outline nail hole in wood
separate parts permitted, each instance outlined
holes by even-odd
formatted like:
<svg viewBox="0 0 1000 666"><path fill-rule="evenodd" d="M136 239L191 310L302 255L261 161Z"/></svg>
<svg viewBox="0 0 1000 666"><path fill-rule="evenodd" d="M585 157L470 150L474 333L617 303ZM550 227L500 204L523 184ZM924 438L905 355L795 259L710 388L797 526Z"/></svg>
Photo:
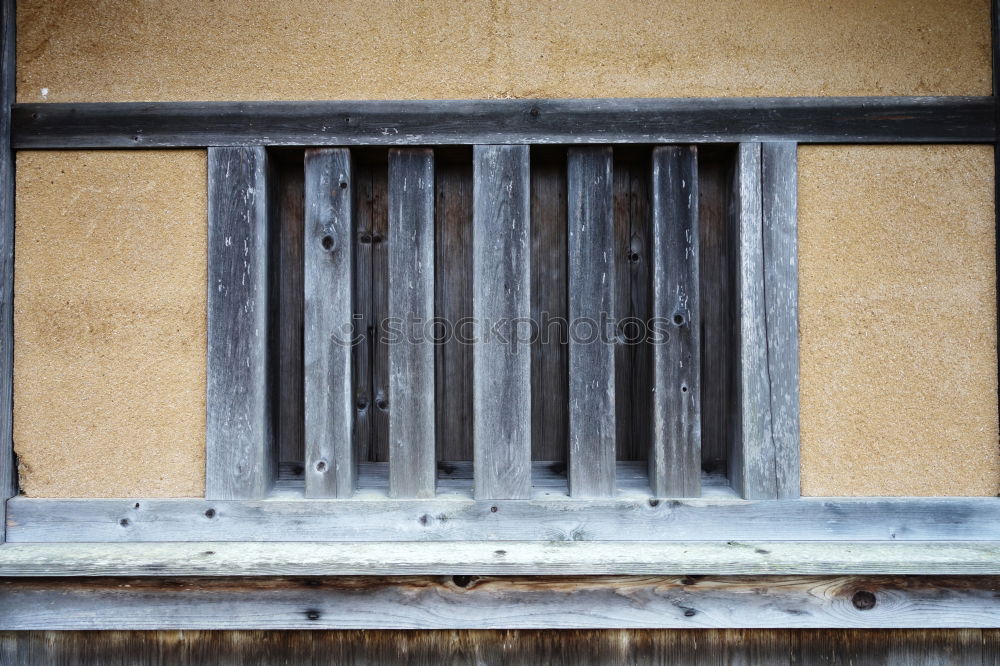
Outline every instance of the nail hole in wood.
<svg viewBox="0 0 1000 666"><path fill-rule="evenodd" d="M374 244L378 244L382 242L383 239L381 235L377 234L376 234L372 236L372 241Z"/></svg>
<svg viewBox="0 0 1000 666"><path fill-rule="evenodd" d="M493 513L495 513L499 511L498 506L494 505L490 507L490 511Z"/></svg>
<svg viewBox="0 0 1000 666"><path fill-rule="evenodd" d="M454 584L459 587L463 588L467 588L474 580L472 576L464 575L457 575L452 578Z"/></svg>
<svg viewBox="0 0 1000 666"><path fill-rule="evenodd" d="M139 504L138 502L134 504L134 508L137 509L141 508L140 507L140 502Z"/></svg>
<svg viewBox="0 0 1000 666"><path fill-rule="evenodd" d="M383 410L383 411L387 409L388 405L387 401L383 398L381 398L376 401L376 406L379 410Z"/></svg>
<svg viewBox="0 0 1000 666"><path fill-rule="evenodd" d="M208 508L204 513L205 516L210 519L214 518L216 514L216 512L214 508Z"/></svg>
<svg viewBox="0 0 1000 666"><path fill-rule="evenodd" d="M328 251L334 247L334 240L332 236L326 235L321 240L321 244L323 248Z"/></svg>
<svg viewBox="0 0 1000 666"><path fill-rule="evenodd" d="M340 188L342 189L346 189L348 187L348 183L346 181L342 181L340 184Z"/></svg>
<svg viewBox="0 0 1000 666"><path fill-rule="evenodd" d="M674 324L679 326L685 324L685 319L684 314L678 313L674 315L673 320Z"/></svg>
<svg viewBox="0 0 1000 666"><path fill-rule="evenodd" d="M128 527L130 525L130 521L126 518L122 518L119 522L120 526L124 527Z"/></svg>
<svg viewBox="0 0 1000 666"><path fill-rule="evenodd" d="M321 613L315 609L308 609L304 612L307 619L313 621L317 620L321 617Z"/></svg>
<svg viewBox="0 0 1000 666"><path fill-rule="evenodd" d="M367 234L362 234L360 238L360 242L363 244L367 244L371 242L372 238L371 235Z"/></svg>
<svg viewBox="0 0 1000 666"><path fill-rule="evenodd" d="M319 472L325 472L327 468L327 465L325 461L320 461L316 463L315 469Z"/></svg>
<svg viewBox="0 0 1000 666"><path fill-rule="evenodd" d="M696 610L692 609L689 608L684 611L684 616L687 617L692 617L696 615L697 614Z"/></svg>

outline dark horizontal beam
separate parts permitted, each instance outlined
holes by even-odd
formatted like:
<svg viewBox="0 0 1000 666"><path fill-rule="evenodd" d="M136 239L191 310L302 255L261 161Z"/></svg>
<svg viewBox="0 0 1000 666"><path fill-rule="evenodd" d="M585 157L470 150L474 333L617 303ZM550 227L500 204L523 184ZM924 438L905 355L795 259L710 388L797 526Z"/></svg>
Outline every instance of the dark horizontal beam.
<svg viewBox="0 0 1000 666"><path fill-rule="evenodd" d="M145 148L229 146L416 145L548 143L552 144L789 141L808 143L941 143L994 142L996 135L995 103L992 97L834 97L828 98L760 98L408 101L101 103L79 104L14 104L12 146L17 149Z"/></svg>
<svg viewBox="0 0 1000 666"><path fill-rule="evenodd" d="M877 576L751 577L622 577L596 576L504 578L459 575L443 577L384 577L235 579L182 578L173 580L124 578L0 580L0 630L50 630L313 629L665 628L936 628L995 627L1000 621L1000 607L995 598L1000 579L993 577L881 577Z"/></svg>

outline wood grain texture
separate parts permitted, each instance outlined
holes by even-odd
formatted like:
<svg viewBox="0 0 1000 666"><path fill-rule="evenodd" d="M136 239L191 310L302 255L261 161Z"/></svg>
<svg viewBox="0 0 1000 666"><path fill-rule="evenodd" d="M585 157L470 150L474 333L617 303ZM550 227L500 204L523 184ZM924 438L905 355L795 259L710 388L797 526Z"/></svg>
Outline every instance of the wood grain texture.
<svg viewBox="0 0 1000 666"><path fill-rule="evenodd" d="M965 498L943 499L901 498L818 499L741 501L718 496L684 500L657 500L642 492L623 492L616 498L582 500L567 497L563 488L541 488L528 500L471 500L458 493L429 500L392 500L376 492L347 501L296 501L292 500L222 501L194 499L76 500L12 498L8 503L8 542L253 541L500 541L508 540L587 541L795 540L800 541L1000 541L1000 503L993 498Z"/></svg>
<svg viewBox="0 0 1000 666"><path fill-rule="evenodd" d="M615 265L613 191L613 150L609 147L570 148L567 154L568 212L568 308L570 325L568 410L569 424L569 455L568 474L570 494L575 497L610 497L615 495L616 426L615 344L618 333L614 326Z"/></svg>
<svg viewBox="0 0 1000 666"><path fill-rule="evenodd" d="M305 232L304 323L305 497L350 497L356 486L356 452L353 442L352 350L354 342L353 265L353 211L352 192L353 176L351 156L347 149L316 149L305 152Z"/></svg>
<svg viewBox="0 0 1000 666"><path fill-rule="evenodd" d="M650 179L649 150L642 150L630 160L621 146L616 148L615 181L615 240L617 277L615 303L621 338L616 350L617 455L619 460L647 460L652 430L649 426L652 409L652 344L647 325L652 316L651 289L652 246L649 185Z"/></svg>
<svg viewBox="0 0 1000 666"><path fill-rule="evenodd" d="M991 97L781 97L777 98L511 99L436 101L198 102L44 104L18 104L13 107L12 141L14 149L200 147L212 145L294 145L298 146L571 143L671 143L787 141L829 143L887 143L995 142L995 104Z"/></svg>
<svg viewBox="0 0 1000 666"><path fill-rule="evenodd" d="M152 577L197 576L238 577L242 576L475 575L999 575L1000 542L906 543L824 543L785 541L692 542L670 543L634 542L505 542L263 543L181 542L167 543L140 543L6 544L0 547L0 566L5 577L147 576Z"/></svg>
<svg viewBox="0 0 1000 666"><path fill-rule="evenodd" d="M735 383L735 424L729 456L729 476L735 490L745 499L768 499L778 497L775 454L773 450L768 359L761 184L761 144L745 143L739 146L732 193L731 217L733 226L736 280L734 298L735 303L734 342L737 361L733 379Z"/></svg>
<svg viewBox="0 0 1000 666"><path fill-rule="evenodd" d="M775 470L775 491L778 498L794 498L800 495L798 300L797 205L797 145L790 142L762 143L761 162L763 279L767 348L768 408L771 420L770 445L773 450Z"/></svg>
<svg viewBox="0 0 1000 666"><path fill-rule="evenodd" d="M434 155L432 149L394 149L389 151L389 317L398 334L398 339L389 341L389 495L395 498L425 498L434 496L436 469L435 444L435 350L429 327L435 316L434 207L435 192Z"/></svg>
<svg viewBox="0 0 1000 666"><path fill-rule="evenodd" d="M1000 629L651 629L523 630L491 630L271 631L263 630L197 631L25 631L0 633L0 663L4 666L48 666L54 663L188 664L206 661L224 666L262 666L275 662L311 666L396 663L411 666L472 663L487 666L536 666L539 662L556 666L605 666L609 664L655 665L681 663L698 666L735 665L788 666L817 663L864 666L900 666L949 664L994 665L1000 658Z"/></svg>
<svg viewBox="0 0 1000 666"><path fill-rule="evenodd" d="M0 5L0 35L2 42L0 49L0 544L4 543L5 500L17 493L16 466L13 447L13 430L14 312L13 308L14 284L14 160L10 142L11 131L10 106L15 98L15 0L4 0Z"/></svg>
<svg viewBox="0 0 1000 666"><path fill-rule="evenodd" d="M650 482L654 495L670 497L696 497L700 495L701 463L700 323L698 193L697 149L693 147L662 146L653 150L651 193L653 252L652 268L654 335L662 335L665 339L653 341L653 393L652 436L649 453Z"/></svg>
<svg viewBox="0 0 1000 666"><path fill-rule="evenodd" d="M77 629L287 629L642 628L995 627L1000 621L1000 605L993 599L1000 587L1000 578L822 577L599 577L517 578L455 576L439 578L367 576L311 579L224 579L182 578L169 581L133 578L7 580L0 587L0 630Z"/></svg>
<svg viewBox="0 0 1000 666"><path fill-rule="evenodd" d="M474 349L474 426L475 494L478 499L512 499L529 497L531 489L531 357L524 325L530 321L530 154L528 146L494 146L478 145L474 147L473 286L473 314L477 339Z"/></svg>
<svg viewBox="0 0 1000 666"><path fill-rule="evenodd" d="M266 496L278 471L273 436L269 342L270 201L268 156L264 148L209 148L208 187L209 197L208 276L208 322L206 458L206 497L214 499L252 499Z"/></svg>

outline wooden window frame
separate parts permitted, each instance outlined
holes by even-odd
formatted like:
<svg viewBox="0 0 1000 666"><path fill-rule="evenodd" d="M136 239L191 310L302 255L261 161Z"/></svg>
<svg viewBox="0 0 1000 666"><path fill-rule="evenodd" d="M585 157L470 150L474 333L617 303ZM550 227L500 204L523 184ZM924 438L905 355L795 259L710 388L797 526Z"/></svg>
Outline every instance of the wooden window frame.
<svg viewBox="0 0 1000 666"><path fill-rule="evenodd" d="M19 602L0 615L0 628L76 627L98 607L109 615L86 628L219 628L220 610L144 623L120 609L135 607L77 586L87 601L62 600L62 621L28 610L28 600L56 599L39 577L119 577L452 576L450 594L469 576L653 576L643 590L672 585L697 596L681 576L1000 575L1000 501L996 498L799 498L795 148L800 143L980 143L997 145L997 97L927 97L349 102L14 104L14 1L3 0L2 93L0 176L0 490L5 518L0 547L0 577L27 579L0 592ZM209 283L233 287L224 244L244 239L257 270L240 288L265 303L268 187L267 146L426 146L460 144L514 146L546 143L575 145L739 143L736 193L739 199L740 437L732 444L730 480L740 497L608 499L316 499L297 501L268 497L276 471L256 429L267 429L266 351L252 335L267 310L263 305L251 319L221 316L210 298L206 499L33 499L17 497L12 439L14 151L24 149L209 148ZM804 621L793 613L755 625L749 609L698 625L669 594L636 613L602 618L584 613L566 625L545 614L505 621L484 610L504 595L485 590L467 597L473 613L445 621L445 626L908 626L897 616L863 616L871 605L855 591L850 598L856 613L839 625L835 613ZM239 627L427 627L436 605L425 603L420 619L373 620L390 595L371 594L367 620L354 621L339 608L350 591L335 585L318 596L315 614L296 596L294 618L236 621ZM1000 619L998 607L975 593L998 584L991 578L968 589L947 588L957 603L977 605L955 625L945 611L904 620L921 626L994 626ZM233 430L216 396L239 391L242 409L262 420L245 431ZM234 203L216 165L233 157L228 177L252 186L258 198ZM261 598L251 582L230 600L233 608L252 610ZM928 596L921 588L882 581L879 585L911 600ZM160 590L163 607L212 606ZM595 597L613 605L617 591L581 579L579 589L601 588ZM246 372L232 373L234 353L253 360ZM721 583L731 600L741 598L735 584ZM799 602L813 593L796 587ZM558 591L536 600L550 605Z"/></svg>

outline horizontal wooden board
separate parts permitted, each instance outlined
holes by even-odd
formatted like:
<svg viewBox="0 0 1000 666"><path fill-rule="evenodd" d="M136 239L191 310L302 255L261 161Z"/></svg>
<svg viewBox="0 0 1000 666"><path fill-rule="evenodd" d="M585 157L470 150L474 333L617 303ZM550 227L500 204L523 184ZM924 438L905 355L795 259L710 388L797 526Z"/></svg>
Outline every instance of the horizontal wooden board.
<svg viewBox="0 0 1000 666"><path fill-rule="evenodd" d="M728 542L507 542L255 543L194 542L190 543L0 544L0 577L151 576L216 576L489 575L873 575L878 574L919 575L1000 575L1000 542L837 543L733 541Z"/></svg>
<svg viewBox="0 0 1000 666"><path fill-rule="evenodd" d="M368 577L248 579L19 579L0 582L0 630L50 629L382 629L507 628L639 628L993 627L1000 623L1000 578L840 577L617 577L613 576L525 578L459 576L455 577Z"/></svg>
<svg viewBox="0 0 1000 666"><path fill-rule="evenodd" d="M995 138L995 101L988 97L785 97L781 98L597 99L550 99L418 101L245 102L199 102L43 104L14 104L12 112L12 140L14 149L198 147L221 145L390 145L564 143L651 143L788 141L829 143L940 142L993 142Z"/></svg>
<svg viewBox="0 0 1000 666"><path fill-rule="evenodd" d="M773 540L808 541L1000 541L1000 502L993 498L930 499L916 498L807 499L751 501L719 499L673 500L627 496L611 499L579 500L554 492L528 500L486 500L440 497L430 500L369 499L290 501L283 500L215 501L198 499L78 500L14 498L8 502L7 540L13 542L246 541L338 541L361 542L398 541L694 541Z"/></svg>

